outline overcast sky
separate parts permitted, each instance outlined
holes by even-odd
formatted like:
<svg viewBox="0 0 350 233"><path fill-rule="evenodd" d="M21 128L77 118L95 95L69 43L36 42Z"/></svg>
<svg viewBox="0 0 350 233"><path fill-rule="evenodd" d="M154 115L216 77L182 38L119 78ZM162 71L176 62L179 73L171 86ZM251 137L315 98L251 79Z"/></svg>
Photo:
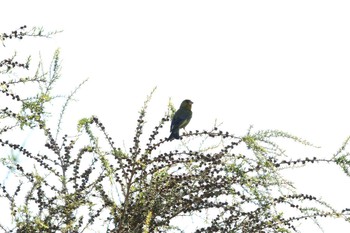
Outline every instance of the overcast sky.
<svg viewBox="0 0 350 233"><path fill-rule="evenodd" d="M156 124L167 109L169 97L177 107L185 97L193 101L193 118L187 129L207 129L211 127L215 119L223 123L223 127L241 136L251 124L257 129L279 129L298 135L322 147L317 154L322 157L334 153L350 133L349 86L350 68L350 1L297 1L145 1L19 1L11 0L1 5L0 24L1 32L14 29L25 24L29 26L43 26L48 30L64 30L50 40L42 39L32 45L17 49L19 53L38 55L40 50L44 58L51 56L56 47L61 49L63 70L61 90L68 93L80 82L86 78L90 79L78 96L80 101L71 108L73 122L82 117L94 114L99 116L119 143L130 141L134 130L138 112L147 94L157 85L157 90L150 105L148 121ZM337 169L326 167L298 173L300 188L319 196L339 207L350 207L349 195L350 183ZM336 220L336 224L325 224L326 233L349 233L350 226ZM12 41L7 46L10 50ZM169 132L165 129L164 136Z"/></svg>

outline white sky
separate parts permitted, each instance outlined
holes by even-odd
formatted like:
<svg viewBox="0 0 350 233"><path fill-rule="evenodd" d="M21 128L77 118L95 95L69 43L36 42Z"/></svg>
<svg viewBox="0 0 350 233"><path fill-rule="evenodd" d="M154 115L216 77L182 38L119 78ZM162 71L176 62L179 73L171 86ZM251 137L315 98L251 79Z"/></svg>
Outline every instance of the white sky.
<svg viewBox="0 0 350 233"><path fill-rule="evenodd" d="M68 93L80 82L89 76L90 80L79 93L80 102L70 109L73 123L82 117L94 114L100 117L118 143L128 143L133 135L138 112L146 96L154 86L158 87L150 106L148 120L151 124L157 123L166 110L168 99L172 98L176 108L185 97L193 100L193 118L187 129L209 129L216 118L224 123L223 127L241 136L252 123L256 129L279 129L301 136L322 147L317 153L321 155L333 154L350 133L349 87L348 82L350 75L350 1L311 1L307 0L281 1L108 1L19 1L11 0L1 5L0 24L1 32L13 29L24 24L30 26L43 26L48 30L65 30L50 40L42 40L29 46L21 48L17 52L37 55L40 50L44 58L50 56L57 47L61 48L63 63L63 80L62 91ZM339 207L350 207L350 182L336 169L325 166L321 169L312 169L307 172L292 171L301 189L319 196ZM325 233L349 233L350 226L338 221L333 224L326 222ZM8 42L7 46L10 50L16 42ZM312 232L310 227L302 232Z"/></svg>

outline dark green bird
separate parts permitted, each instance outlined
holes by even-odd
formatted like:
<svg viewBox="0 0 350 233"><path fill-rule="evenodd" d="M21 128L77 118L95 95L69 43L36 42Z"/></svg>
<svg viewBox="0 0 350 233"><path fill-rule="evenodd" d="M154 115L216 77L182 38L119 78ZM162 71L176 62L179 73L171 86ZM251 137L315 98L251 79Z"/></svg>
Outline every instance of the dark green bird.
<svg viewBox="0 0 350 233"><path fill-rule="evenodd" d="M170 131L171 133L168 139L169 140L178 139L180 138L179 133L179 129L181 128L185 128L188 124L190 121L192 117L192 113L191 109L193 102L190 100L186 99L181 103L180 107L175 113L171 123Z"/></svg>

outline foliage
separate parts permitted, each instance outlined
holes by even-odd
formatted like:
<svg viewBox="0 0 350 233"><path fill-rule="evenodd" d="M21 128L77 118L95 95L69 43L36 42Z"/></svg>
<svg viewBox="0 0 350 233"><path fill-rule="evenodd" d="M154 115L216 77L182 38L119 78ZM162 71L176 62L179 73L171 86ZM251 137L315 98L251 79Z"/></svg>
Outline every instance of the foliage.
<svg viewBox="0 0 350 233"><path fill-rule="evenodd" d="M66 97L60 114L55 133L50 129L48 121L50 115L47 106L58 98L51 93L60 76L60 66L59 51L55 51L49 72L42 72L43 68L40 62L34 77L8 79L7 75L14 69L29 69L30 59L24 63L17 62L14 58L0 63L4 69L0 72L1 102L0 119L0 149L2 156L11 150L27 158L33 166L22 164L19 159L12 156L4 156L1 160L4 169L8 168L16 179L11 185L0 183L0 201L7 202L13 223L0 222L0 228L6 232L85 232L89 231L122 232L182 232L175 220L197 215L203 218L196 232L297 232L298 222L309 219L332 218L343 218L348 221L349 209L336 210L317 197L308 194L298 193L290 182L282 176L281 170L314 163L335 163L348 175L350 162L346 148L349 138L331 159L308 158L289 160L280 144L276 142L280 139L287 139L306 146L313 146L306 141L287 133L276 130L265 130L254 132L251 128L244 136L236 136L229 132L224 132L216 126L209 130L191 131L182 135L181 140L183 145L160 136L163 128L170 121L174 106L169 104L167 113L163 116L148 137L144 140L147 109L152 93L146 100L139 113L132 145L128 150L123 150L115 144L104 125L96 115L81 119L77 125L77 134L70 136L61 133L61 124L68 105L80 85ZM19 134L28 129L38 131L43 139L38 142L36 150L28 148L17 140L13 133ZM2 41L26 37L25 27L21 27L20 31L2 35ZM30 95L24 97L16 87L21 84L29 85L36 84L36 88L31 88Z"/></svg>

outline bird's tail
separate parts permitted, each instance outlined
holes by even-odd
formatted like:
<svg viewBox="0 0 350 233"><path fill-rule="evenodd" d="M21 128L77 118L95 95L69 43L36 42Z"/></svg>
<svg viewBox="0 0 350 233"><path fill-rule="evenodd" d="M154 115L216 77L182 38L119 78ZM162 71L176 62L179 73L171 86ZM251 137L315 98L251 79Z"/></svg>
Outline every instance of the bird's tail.
<svg viewBox="0 0 350 233"><path fill-rule="evenodd" d="M171 133L169 137L168 136L168 140L179 139L180 139L179 133L179 129L174 129Z"/></svg>

